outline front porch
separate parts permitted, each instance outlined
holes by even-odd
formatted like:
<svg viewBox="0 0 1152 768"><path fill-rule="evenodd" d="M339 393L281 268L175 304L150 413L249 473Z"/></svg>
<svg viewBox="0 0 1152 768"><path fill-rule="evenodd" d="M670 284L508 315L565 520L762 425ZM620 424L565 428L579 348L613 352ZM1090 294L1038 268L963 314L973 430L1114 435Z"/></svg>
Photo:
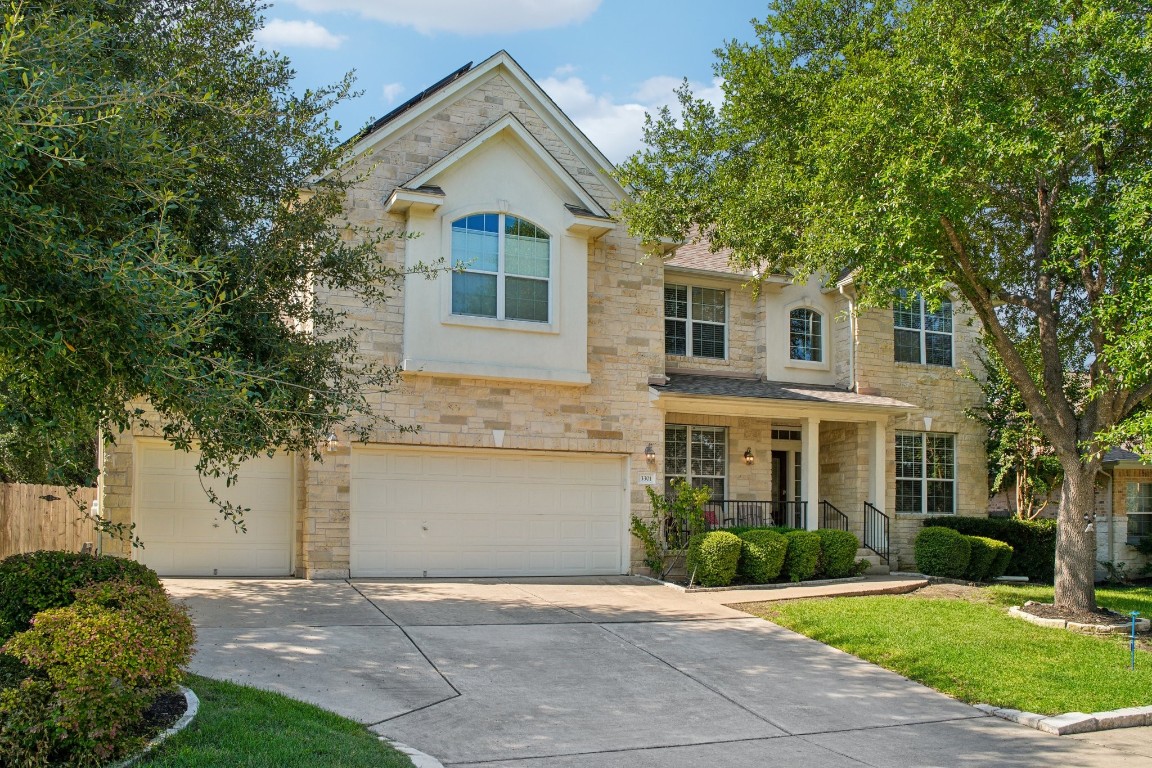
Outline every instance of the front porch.
<svg viewBox="0 0 1152 768"><path fill-rule="evenodd" d="M915 406L885 397L861 395L836 388L706 376L676 375L667 387L656 389L665 411L665 482L678 478L712 488L713 496L705 509L705 524L714 530L739 526L779 526L812 530L827 528L850 531L884 564L890 561L891 516L887 509L895 483L890 465L894 458L892 417L915 411Z"/></svg>

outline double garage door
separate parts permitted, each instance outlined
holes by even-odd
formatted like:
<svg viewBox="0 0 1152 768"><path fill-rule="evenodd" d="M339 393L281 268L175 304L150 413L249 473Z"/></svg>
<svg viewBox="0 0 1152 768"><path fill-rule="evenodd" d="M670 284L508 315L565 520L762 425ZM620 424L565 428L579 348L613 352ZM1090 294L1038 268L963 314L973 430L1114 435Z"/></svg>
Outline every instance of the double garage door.
<svg viewBox="0 0 1152 768"><path fill-rule="evenodd" d="M416 449L355 450L352 455L351 508L351 573L356 576L511 576L618 574L627 570L625 547L625 467L623 459L608 457L528 454L504 451Z"/></svg>
<svg viewBox="0 0 1152 768"><path fill-rule="evenodd" d="M352 576L526 576L616 574L627 572L625 460L608 457L518 453L508 451L381 448L353 450L351 461L350 563ZM146 547L137 556L164 576L284 576L292 573L293 515L293 462L285 455L244 464L237 486L217 490L229 500L251 510L245 514L247 533L237 532L207 500L194 467L198 456L171 450L166 444L140 440L136 447L136 530Z"/></svg>

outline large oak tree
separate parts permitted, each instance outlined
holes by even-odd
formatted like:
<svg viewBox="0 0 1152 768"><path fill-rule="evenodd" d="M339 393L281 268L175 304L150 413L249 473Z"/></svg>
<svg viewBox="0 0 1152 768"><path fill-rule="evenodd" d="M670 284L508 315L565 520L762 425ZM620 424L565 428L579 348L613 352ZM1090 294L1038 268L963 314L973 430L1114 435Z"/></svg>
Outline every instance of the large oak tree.
<svg viewBox="0 0 1152 768"><path fill-rule="evenodd" d="M716 53L726 96L719 110L682 90L682 119L665 111L647 124L646 148L623 165L619 175L637 194L624 212L634 232L651 238L702 232L717 247L732 248L736 263L764 272L825 273L853 269L864 306L890 306L899 288L935 295L950 290L970 303L1010 378L1064 470L1056 562L1056 604L1066 609L1094 608L1095 531L1089 525L1102 447L1149 426L1139 414L1152 389L1152 54L1149 3L1121 0L776 0L751 43L732 42Z"/></svg>
<svg viewBox="0 0 1152 768"><path fill-rule="evenodd" d="M313 182L328 169L340 167L346 149L324 114L333 102L349 95L350 78L323 90L296 92L288 60L253 45L262 7L249 0L15 0L0 10L0 390L0 428L10 452L26 446L30 458L69 481L70 448L99 431L112 434L145 421L180 449L200 448L202 472L227 476L240 460L278 449L314 454L337 425L371 426L370 394L392 382L395 373L359 356L355 330L338 307L312 303L310 290L323 286L370 304L384 300L398 275L379 258L384 232L354 230L341 216L349 177ZM146 400L156 412L146 414L134 405Z"/></svg>

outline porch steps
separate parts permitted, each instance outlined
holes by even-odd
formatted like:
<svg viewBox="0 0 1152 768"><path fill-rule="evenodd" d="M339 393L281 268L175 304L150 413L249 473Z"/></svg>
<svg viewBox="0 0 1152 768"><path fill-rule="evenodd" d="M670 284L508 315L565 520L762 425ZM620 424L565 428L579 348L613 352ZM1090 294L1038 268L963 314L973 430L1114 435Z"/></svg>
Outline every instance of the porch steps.
<svg viewBox="0 0 1152 768"><path fill-rule="evenodd" d="M865 573L869 575L879 575L891 573L890 565L883 560L880 556L875 554L872 550L862 547L857 550L856 559L859 560L863 559L871 563Z"/></svg>

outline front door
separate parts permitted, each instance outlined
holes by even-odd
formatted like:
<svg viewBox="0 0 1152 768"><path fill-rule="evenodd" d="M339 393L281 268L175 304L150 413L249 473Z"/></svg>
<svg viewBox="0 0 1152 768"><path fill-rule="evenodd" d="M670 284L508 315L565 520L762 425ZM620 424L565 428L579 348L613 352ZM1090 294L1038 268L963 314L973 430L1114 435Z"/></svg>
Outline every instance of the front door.
<svg viewBox="0 0 1152 768"><path fill-rule="evenodd" d="M789 467L788 452L773 450L771 454L771 478L772 500L776 502L785 502L789 501L788 490L788 471Z"/></svg>

